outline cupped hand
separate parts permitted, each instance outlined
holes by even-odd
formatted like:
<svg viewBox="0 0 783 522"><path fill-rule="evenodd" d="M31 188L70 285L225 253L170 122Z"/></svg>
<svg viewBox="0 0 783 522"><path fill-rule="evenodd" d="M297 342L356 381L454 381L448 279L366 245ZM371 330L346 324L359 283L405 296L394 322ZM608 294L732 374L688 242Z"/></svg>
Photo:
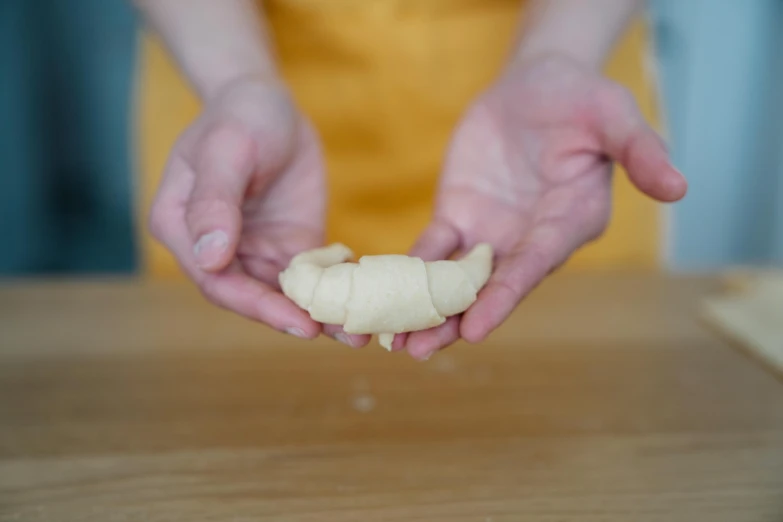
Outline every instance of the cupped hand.
<svg viewBox="0 0 783 522"><path fill-rule="evenodd" d="M285 88L277 82L248 80L235 83L206 103L204 113L181 135L172 152L150 215L150 230L175 256L183 269L212 303L302 338L314 338L322 327L279 292L278 275L296 253L322 245L326 198L322 156L315 130L296 108ZM344 336L349 344L363 345L367 336ZM331 326L333 335L340 333L338 328Z"/></svg>
<svg viewBox="0 0 783 522"><path fill-rule="evenodd" d="M429 261L464 252L480 241L491 243L496 251L495 271L475 303L462 317L452 317L440 327L395 337L394 349L404 349L420 360L461 338L478 343L497 327L536 285L581 246L603 234L610 217L612 160L621 164L638 190L659 201L671 202L683 197L688 187L684 178L671 164L664 143L645 122L628 90L564 57L549 57L512 67L471 106L454 134L441 177L434 218L411 252Z"/></svg>

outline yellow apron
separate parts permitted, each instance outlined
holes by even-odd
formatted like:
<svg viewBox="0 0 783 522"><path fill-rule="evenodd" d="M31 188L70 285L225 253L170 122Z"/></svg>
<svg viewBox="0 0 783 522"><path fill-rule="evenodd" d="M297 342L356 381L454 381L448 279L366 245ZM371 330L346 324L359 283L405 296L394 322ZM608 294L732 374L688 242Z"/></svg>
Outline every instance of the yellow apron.
<svg viewBox="0 0 783 522"><path fill-rule="evenodd" d="M361 254L406 252L429 219L439 170L450 134L468 103L494 79L507 55L517 22L520 2L512 0L268 0L265 6L276 40L282 70L301 108L312 118L323 139L329 176L328 240L345 242ZM145 217L169 152L178 134L198 115L199 105L156 40L143 38L139 91L138 138L141 175L141 215ZM579 252L570 266L655 266L658 256L659 228L657 206L637 194L622 175L615 176L614 217L605 237ZM632 89L648 119L654 116L654 96L643 66L646 35L641 21L632 27L608 64L608 74ZM141 239L145 272L156 278L179 274L174 260L144 232Z"/></svg>

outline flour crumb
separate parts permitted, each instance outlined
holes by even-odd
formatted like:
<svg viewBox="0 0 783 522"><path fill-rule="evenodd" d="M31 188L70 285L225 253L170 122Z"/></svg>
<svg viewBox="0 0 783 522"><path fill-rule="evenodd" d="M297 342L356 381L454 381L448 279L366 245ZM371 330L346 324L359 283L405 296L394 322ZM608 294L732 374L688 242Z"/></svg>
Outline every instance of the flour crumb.
<svg viewBox="0 0 783 522"><path fill-rule="evenodd" d="M361 413L368 413L374 410L376 405L376 401L374 397L369 394L365 393L354 396L353 401L353 408L357 411Z"/></svg>

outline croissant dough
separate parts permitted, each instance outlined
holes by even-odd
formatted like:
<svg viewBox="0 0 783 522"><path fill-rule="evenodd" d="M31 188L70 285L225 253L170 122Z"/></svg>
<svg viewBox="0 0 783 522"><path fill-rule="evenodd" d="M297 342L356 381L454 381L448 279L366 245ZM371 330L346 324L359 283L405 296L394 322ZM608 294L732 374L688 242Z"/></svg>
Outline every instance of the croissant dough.
<svg viewBox="0 0 783 522"><path fill-rule="evenodd" d="M353 334L379 334L379 342L390 351L394 334L426 329L442 324L448 316L464 312L476 299L477 293L485 284L491 274L493 253L491 245L479 244L465 257L457 261L444 261L424 262L420 258L401 255L364 256L356 263L347 262L353 255L350 249L340 243L304 252L294 257L287 268L280 274L279 279L284 294L309 313L313 320L327 324L342 325L345 332Z"/></svg>

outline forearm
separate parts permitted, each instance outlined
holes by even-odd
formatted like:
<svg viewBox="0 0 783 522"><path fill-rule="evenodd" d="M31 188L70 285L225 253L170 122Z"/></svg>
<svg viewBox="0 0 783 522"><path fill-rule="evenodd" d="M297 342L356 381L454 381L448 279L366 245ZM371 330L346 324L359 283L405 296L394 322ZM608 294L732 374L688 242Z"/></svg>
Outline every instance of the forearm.
<svg viewBox="0 0 783 522"><path fill-rule="evenodd" d="M618 38L622 35L633 16L642 5L642 0L530 0L526 7L519 36L513 52L513 62L528 61L540 56L558 54L568 56L590 67L599 68L603 64Z"/></svg>
<svg viewBox="0 0 783 522"><path fill-rule="evenodd" d="M210 99L225 86L240 79L248 77L275 77L276 73L268 31L252 0L132 0L151 27L159 34L181 69L202 98Z"/></svg>

